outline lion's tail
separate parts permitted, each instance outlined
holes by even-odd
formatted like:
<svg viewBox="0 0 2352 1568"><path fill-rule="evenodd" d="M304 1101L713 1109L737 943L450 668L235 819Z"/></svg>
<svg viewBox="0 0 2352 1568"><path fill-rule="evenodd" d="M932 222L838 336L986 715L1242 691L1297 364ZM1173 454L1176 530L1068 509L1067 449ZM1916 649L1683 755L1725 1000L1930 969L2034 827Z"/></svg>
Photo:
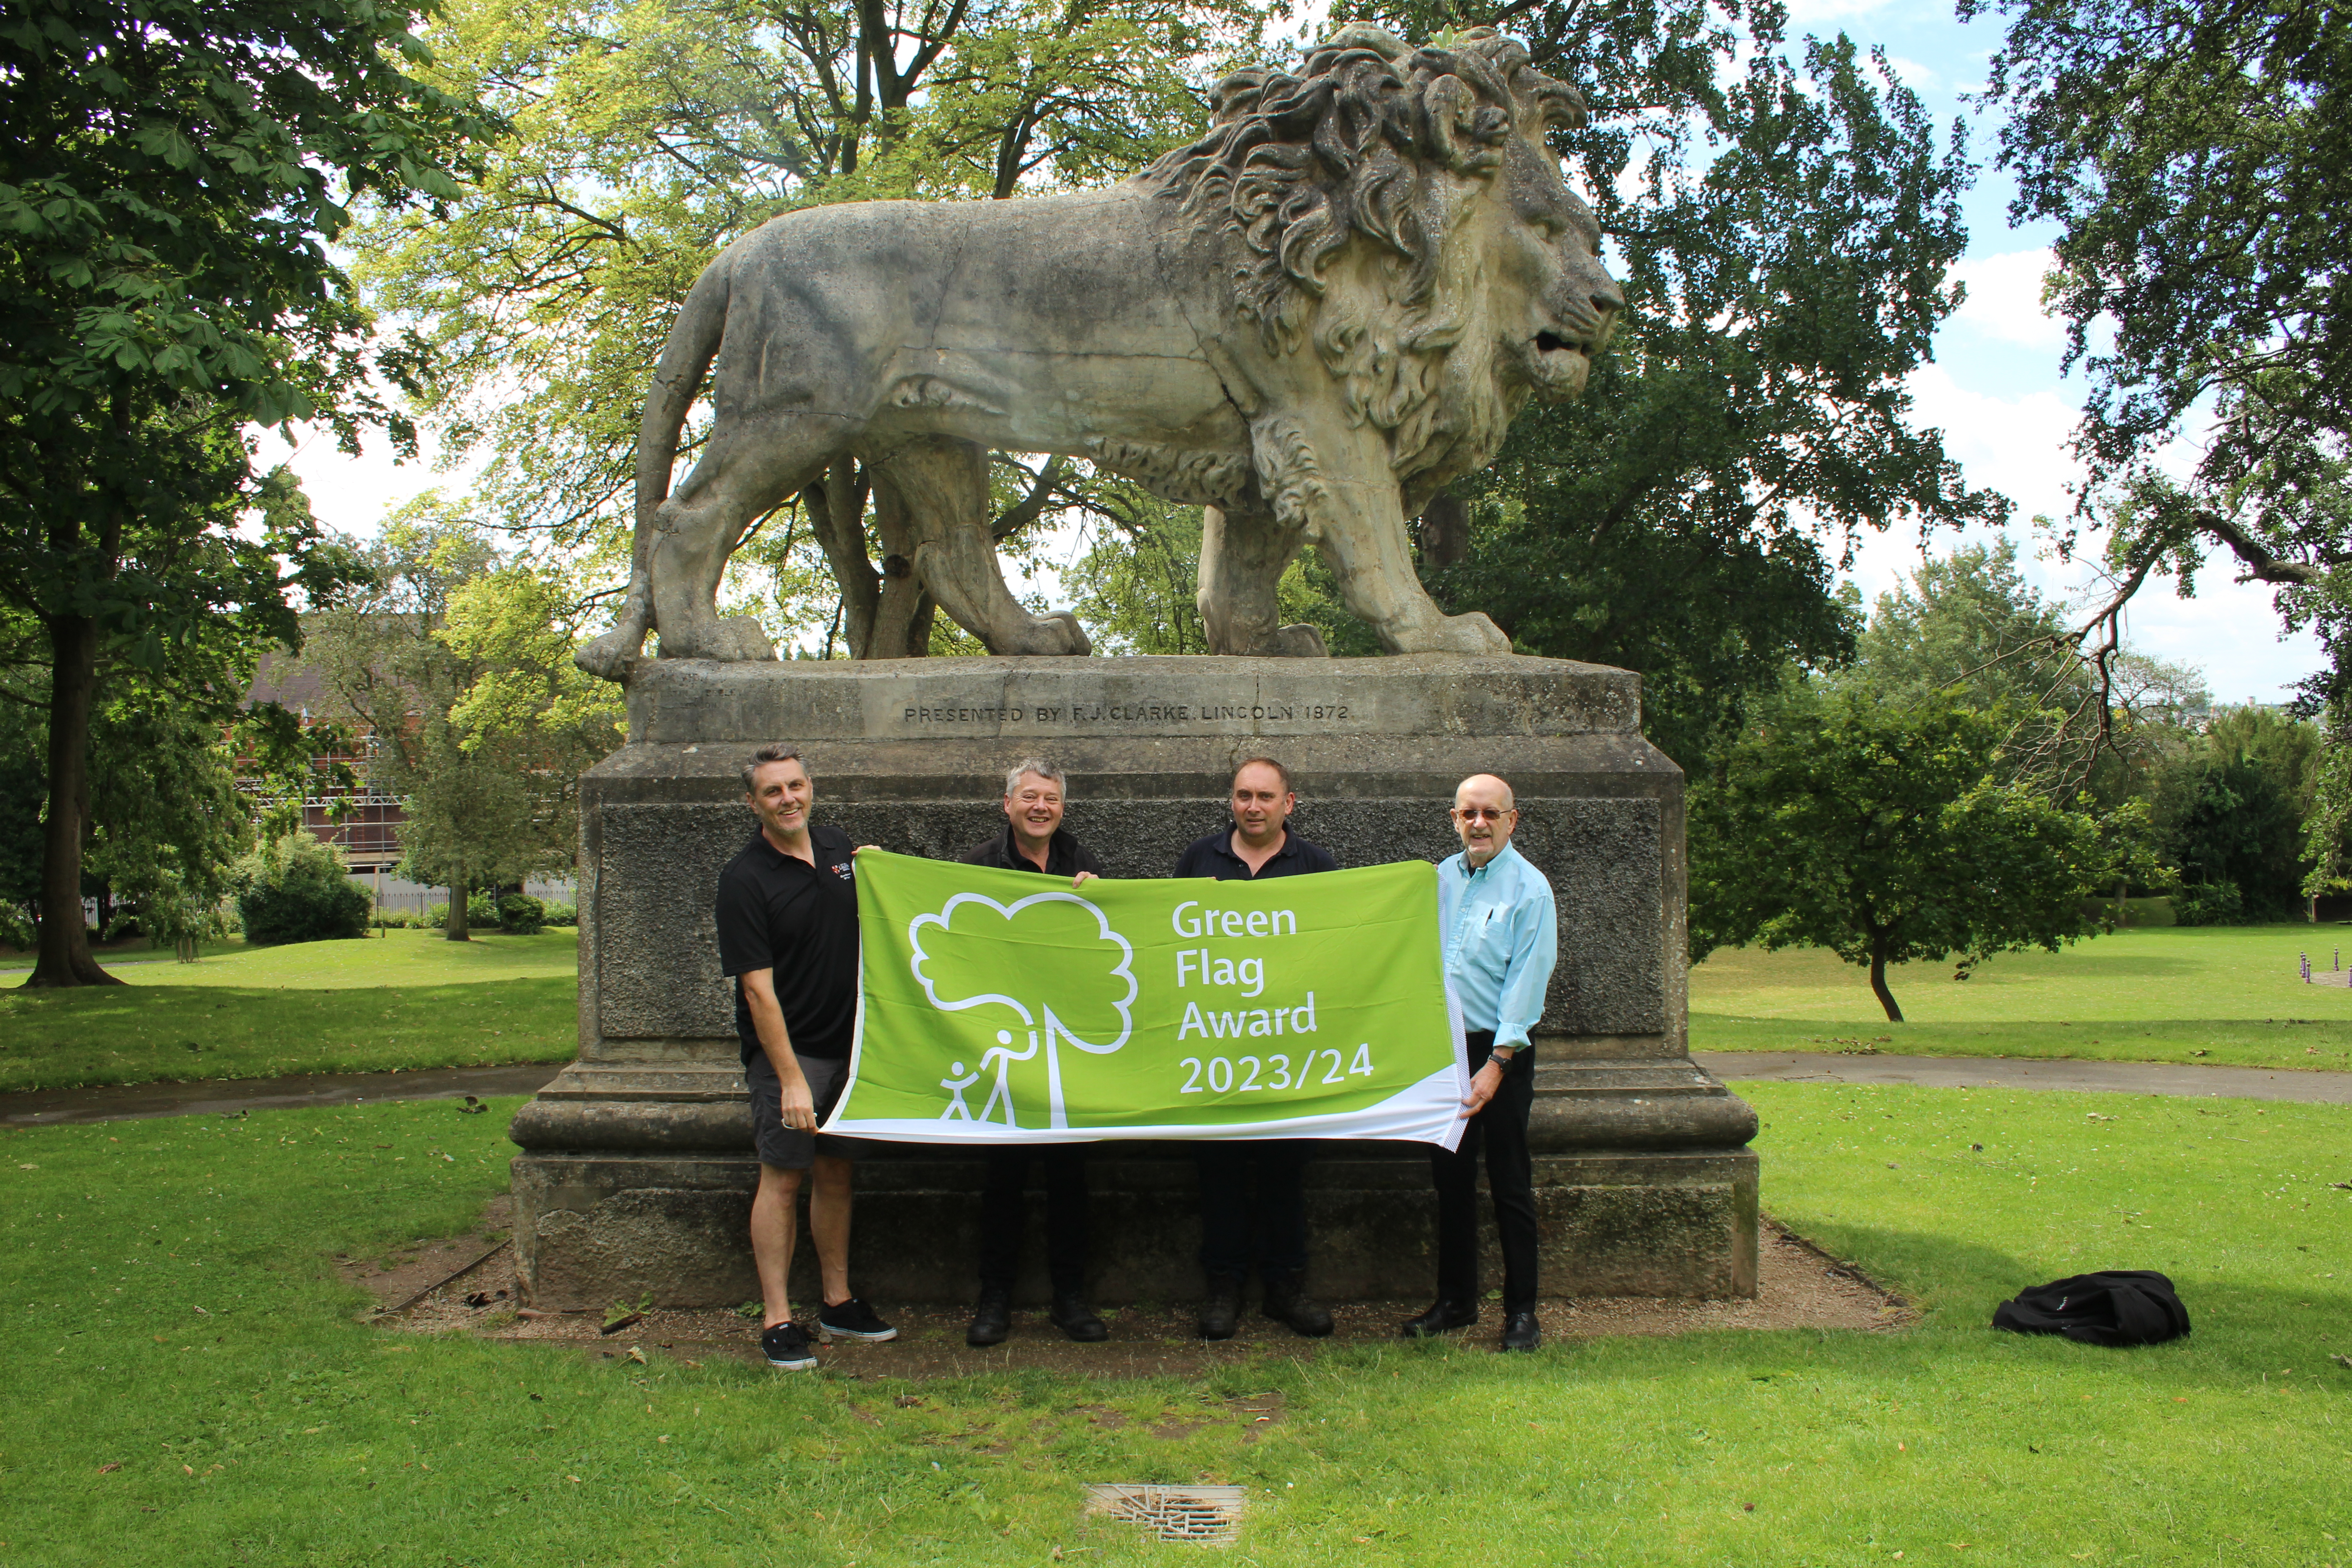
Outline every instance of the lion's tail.
<svg viewBox="0 0 2352 1568"><path fill-rule="evenodd" d="M730 257L723 251L698 277L687 296L661 352L641 418L635 459L635 514L631 578L613 631L583 647L576 658L583 669L609 679L619 679L625 660L636 657L653 623L652 549L656 511L667 498L673 468L686 418L721 341L731 287Z"/></svg>

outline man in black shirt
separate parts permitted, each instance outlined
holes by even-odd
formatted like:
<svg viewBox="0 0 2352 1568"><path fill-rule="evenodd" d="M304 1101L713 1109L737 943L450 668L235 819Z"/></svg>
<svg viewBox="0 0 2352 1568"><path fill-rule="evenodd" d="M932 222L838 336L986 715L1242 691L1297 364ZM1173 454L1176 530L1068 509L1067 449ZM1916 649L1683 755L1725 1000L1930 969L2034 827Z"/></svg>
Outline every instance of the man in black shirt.
<svg viewBox="0 0 2352 1568"><path fill-rule="evenodd" d="M1043 1163L1047 1191L1047 1247L1052 1291L1050 1320L1074 1342L1095 1342L1108 1338L1108 1329L1082 1300L1087 1244L1085 1146L1077 1143L992 1144L987 1152L987 1174L982 1206L979 1299L967 1334L968 1344L983 1347L1003 1342L1010 1329L1010 1295L1017 1269L1028 1169L1033 1155ZM1007 773L1003 804L1007 826L963 853L961 863L1068 878L1074 888L1102 873L1097 858L1061 826L1065 808L1063 771L1049 761L1024 759Z"/></svg>
<svg viewBox="0 0 2352 1568"><path fill-rule="evenodd" d="M1254 1260L1261 1277L1264 1314L1311 1337L1332 1331L1331 1315L1303 1294L1307 1246L1303 1181L1310 1140L1234 1140L1203 1142L1197 1151L1202 1226L1201 1260L1208 1283L1198 1331L1204 1339L1223 1340L1235 1333L1245 1277ZM1297 799L1286 767L1270 758L1257 757L1243 762L1233 775L1230 825L1188 846L1175 865L1174 877L1252 879L1336 870L1338 862L1327 851L1286 829ZM1256 1234L1254 1240L1247 1176L1252 1161L1256 1163Z"/></svg>
<svg viewBox="0 0 2352 1568"><path fill-rule="evenodd" d="M761 1343L770 1363L793 1371L814 1367L816 1360L787 1302L787 1279L796 1239L798 1196L803 1172L813 1172L809 1229L818 1255L822 1297L817 1327L822 1337L885 1342L897 1336L847 1286L847 1254L851 1223L853 1142L814 1132L845 1087L858 994L858 930L852 846L838 829L812 826L813 784L794 749L769 743L745 762L741 777L761 829L719 874L715 914L722 972L736 980L736 1016L761 1170L750 1230L766 1311Z"/></svg>

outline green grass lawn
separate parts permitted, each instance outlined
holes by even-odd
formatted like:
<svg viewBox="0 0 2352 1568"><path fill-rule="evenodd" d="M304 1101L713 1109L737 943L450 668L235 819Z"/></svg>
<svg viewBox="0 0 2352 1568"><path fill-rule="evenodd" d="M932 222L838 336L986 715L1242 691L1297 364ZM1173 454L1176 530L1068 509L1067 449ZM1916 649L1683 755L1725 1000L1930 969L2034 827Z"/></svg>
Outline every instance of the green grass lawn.
<svg viewBox="0 0 2352 1568"><path fill-rule="evenodd" d="M1506 1360L1476 1345L1344 1349L1302 1362L1245 1362L1201 1382L1003 1375L918 1384L781 1375L715 1358L635 1364L572 1347L390 1334L357 1321L367 1303L328 1260L460 1229L505 1180L504 1113L467 1119L436 1102L0 1131L0 1307L16 1325L0 1380L0 1564L1002 1564L1174 1563L1187 1552L1077 1519L1084 1480L1222 1481L1253 1491L1234 1563L1790 1564L2352 1563L2352 1373L2328 1359L2352 1348L2352 1112L2338 1107L1756 1083L1768 1208L1922 1303L1924 1324L1901 1334L1798 1331L1589 1342ZM1984 1321L2014 1288L2096 1266L2162 1268L2178 1279L2198 1325L2189 1341L2130 1352L1993 1333ZM1272 1389L1283 1396L1278 1423L1248 1425L1223 1402Z"/></svg>
<svg viewBox="0 0 2352 1568"><path fill-rule="evenodd" d="M2294 924L2256 927L2131 929L2063 949L2001 955L1957 983L1950 965L1912 964L1892 968L1888 983L1907 1021L1890 1025L1868 987L1866 972L1820 950L1720 949L1690 972L1691 1038L1697 1051L1833 1050L1861 1045L1891 1054L2155 1060L2302 1068L2352 1068L2352 988L2302 983L2296 955L2306 951L2325 972L2338 944L2352 962L2352 929Z"/></svg>
<svg viewBox="0 0 2352 1568"><path fill-rule="evenodd" d="M0 990L0 1090L568 1059L577 1051L577 932L551 928L533 937L492 933L455 944L435 932L394 931L367 940L218 949L194 963L123 964L113 971L128 984L63 991Z"/></svg>

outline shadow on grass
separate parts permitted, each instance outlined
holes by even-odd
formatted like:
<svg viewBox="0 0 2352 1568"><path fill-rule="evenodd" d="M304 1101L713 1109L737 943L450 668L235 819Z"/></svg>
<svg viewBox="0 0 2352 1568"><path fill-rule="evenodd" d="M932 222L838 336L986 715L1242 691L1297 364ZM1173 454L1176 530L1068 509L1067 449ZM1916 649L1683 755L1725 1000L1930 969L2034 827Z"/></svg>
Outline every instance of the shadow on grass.
<svg viewBox="0 0 2352 1568"><path fill-rule="evenodd" d="M2021 1353L2111 1364L2117 1373L2159 1374L2169 1384L2187 1375L2232 1387L2270 1375L2323 1375L2335 1365L2329 1356L2352 1351L2352 1279L2315 1279L2307 1289L2168 1271L2191 1320L2191 1334L2166 1344L2121 1350L2081 1344L2060 1336L2020 1335L1990 1328L1994 1309L2021 1291L2070 1274L2160 1267L2149 1254L2171 1245L2152 1235L2145 1252L2123 1241L2058 1268L2025 1260L2007 1251L1933 1234L1817 1220L1793 1230L1922 1310L1923 1354L1951 1354L1954 1334L1976 1330L2004 1356L2021 1353L2010 1347L2048 1346ZM1902 1341L1910 1335L1856 1335Z"/></svg>

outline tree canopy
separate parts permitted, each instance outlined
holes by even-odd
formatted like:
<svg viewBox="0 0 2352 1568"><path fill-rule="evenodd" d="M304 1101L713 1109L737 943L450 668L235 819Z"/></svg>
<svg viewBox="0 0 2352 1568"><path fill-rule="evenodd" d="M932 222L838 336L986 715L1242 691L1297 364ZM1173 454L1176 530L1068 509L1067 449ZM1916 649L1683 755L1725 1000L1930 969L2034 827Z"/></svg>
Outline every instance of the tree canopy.
<svg viewBox="0 0 2352 1568"><path fill-rule="evenodd" d="M1704 782L1694 791L1691 885L1693 960L1716 944L1811 945L1868 968L1872 987L1891 1022L1904 1017L1885 976L1888 963L1958 958L1960 974L1998 952L2037 946L2052 950L2099 928L2084 902L2115 883L2125 854L2083 803L2056 803L1996 773L2004 721L1940 696L1907 702L1853 690L1822 692L1798 688L1727 751L1720 783Z"/></svg>
<svg viewBox="0 0 2352 1568"><path fill-rule="evenodd" d="M403 871L422 882L450 887L446 935L467 941L470 891L572 866L577 841L577 777L625 739L618 694L572 664L580 600L577 587L544 568L503 559L480 531L441 513L437 498L428 497L393 521L368 552L370 585L312 620L305 659L341 703L340 714L370 731L375 784L404 801Z"/></svg>
<svg viewBox="0 0 2352 1568"><path fill-rule="evenodd" d="M321 420L347 438L371 418L406 432L368 378L415 386L415 356L400 345L371 354L367 316L324 248L347 227L353 201L452 200L467 153L493 124L468 102L409 74L425 59L410 8L345 0L197 5L186 0L26 0L0 17L0 305L9 322L0 354L0 596L32 629L9 658L46 667L48 760L42 907L52 916L78 909L86 837L89 736L102 662L123 660L193 693L202 682L175 661L226 626L280 641L296 635L289 595L332 583L336 562L281 510L259 541L230 531L260 500L239 429L245 421ZM101 983L78 918L44 919L34 985Z"/></svg>
<svg viewBox="0 0 2352 1568"><path fill-rule="evenodd" d="M1832 680L1908 701L1947 695L1981 711L2002 710L2011 723L2003 745L2006 776L2026 779L2061 799L2086 787L2110 805L2132 795L2209 710L2209 698L2197 671L2121 646L2109 657L2105 680L2080 656L2066 603L2044 599L2017 570L2015 543L2005 538L1991 544L1964 545L1922 565L1906 582L1882 595L1855 644L1856 659Z"/></svg>
<svg viewBox="0 0 2352 1568"><path fill-rule="evenodd" d="M2184 594L2217 549L2252 579L2277 585L2284 621L2315 632L2329 663L2305 683L2305 710L2328 711L2331 736L2352 734L2352 234L2341 218L2352 203L2352 13L2328 0L2177 5L2157 0L1960 0L1961 17L1991 12L2010 18L2006 42L1992 60L1986 100L2008 110L1999 157L2019 182L2011 218L2059 225L2049 296L2069 325L2067 361L2087 372L2091 394L2074 443L2086 468L2082 514L2108 527L2103 547L2116 583L2083 630L2098 658L2117 646L2121 610L2148 581L2172 575ZM2333 877L2352 810L2352 748L2335 742L2313 819L2314 889ZM2167 468L2168 450L2186 437L2200 449L2185 479Z"/></svg>

